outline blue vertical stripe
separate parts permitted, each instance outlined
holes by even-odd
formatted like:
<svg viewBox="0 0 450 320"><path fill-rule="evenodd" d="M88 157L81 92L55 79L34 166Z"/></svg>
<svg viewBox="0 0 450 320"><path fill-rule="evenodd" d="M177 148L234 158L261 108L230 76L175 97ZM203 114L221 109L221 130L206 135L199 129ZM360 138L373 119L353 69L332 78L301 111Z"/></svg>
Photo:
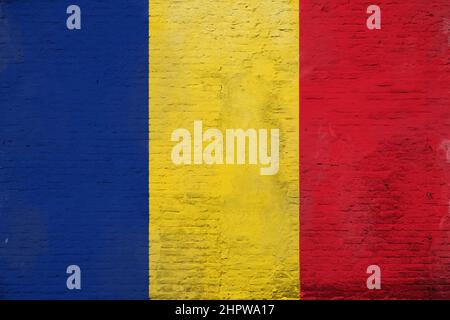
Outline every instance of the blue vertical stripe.
<svg viewBox="0 0 450 320"><path fill-rule="evenodd" d="M148 295L148 28L148 2L139 0L103 1L98 0L52 1L48 0L32 1L0 1L0 299L147 299ZM80 6L82 14L82 30L69 31L66 27L66 9L71 3ZM82 290L67 290L66 285L66 267L73 264L80 265Z"/></svg>

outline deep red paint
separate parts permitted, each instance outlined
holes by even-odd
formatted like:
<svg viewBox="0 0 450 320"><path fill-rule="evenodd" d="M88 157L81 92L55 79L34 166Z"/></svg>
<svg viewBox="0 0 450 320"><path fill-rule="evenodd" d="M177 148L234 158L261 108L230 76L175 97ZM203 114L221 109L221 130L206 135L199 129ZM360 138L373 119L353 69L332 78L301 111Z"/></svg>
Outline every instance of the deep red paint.
<svg viewBox="0 0 450 320"><path fill-rule="evenodd" d="M450 298L450 105L449 101L450 79L450 0L375 0L371 1L347 0L301 0L300 35L300 225L301 294L303 299L332 298L362 299L381 298ZM366 8L371 4L380 5L382 12L382 30L369 31L366 27ZM372 264L378 264L382 270L382 289L378 291L366 289L366 267Z"/></svg>

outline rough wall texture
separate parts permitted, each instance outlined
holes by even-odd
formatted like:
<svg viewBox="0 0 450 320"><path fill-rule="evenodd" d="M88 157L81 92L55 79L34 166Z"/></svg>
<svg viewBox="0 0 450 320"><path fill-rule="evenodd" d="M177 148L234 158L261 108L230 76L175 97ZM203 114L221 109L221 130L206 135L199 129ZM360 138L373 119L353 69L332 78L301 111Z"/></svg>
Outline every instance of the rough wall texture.
<svg viewBox="0 0 450 320"><path fill-rule="evenodd" d="M82 29L73 31L66 29L67 1L38 0L0 1L0 299L11 299L146 298L148 294L148 107L148 64L147 3L139 0L115 1L113 6L109 1L76 0L82 11ZM70 291L66 286L66 267L77 264L81 269L81 290Z"/></svg>
<svg viewBox="0 0 450 320"><path fill-rule="evenodd" d="M150 0L150 47L148 51L148 2L140 0L114 1L74 0L82 8L82 30L66 30L66 1L0 0L0 299L161 298L218 298L328 299L401 298L450 299L450 103L450 2L446 0L303 0L299 1L277 0ZM204 129L281 129L280 170L275 176L261 176L258 165L174 165L171 160L173 129L186 128L192 132L194 120L203 120ZM382 8L382 30L366 29L366 8L373 3ZM68 291L66 266L77 264L82 269L81 291ZM366 269L370 265L381 266L382 290L368 290ZM299 119L300 123L300 249L299 242ZM299 22L300 26L300 118L299 113ZM150 236L148 202L150 182Z"/></svg>
<svg viewBox="0 0 450 320"><path fill-rule="evenodd" d="M300 174L301 178L301 274L302 294L303 298L450 298L450 259L449 172L450 168L449 33L450 3L446 0L420 1L384 1L309 0L301 2L301 94ZM382 29L371 31L365 27L366 7L374 2L382 9ZM367 290L366 285L366 267L373 264L380 265L382 273L382 290Z"/></svg>
<svg viewBox="0 0 450 320"><path fill-rule="evenodd" d="M154 0L150 7L150 298L198 298L203 299L226 298L288 298L297 299L299 295L298 237L299 233L298 206L298 1L279 0L263 1L244 0L210 1L189 0L185 1ZM193 120L202 120L205 128L217 128L223 131L228 128L280 129L280 171L275 176L260 176L258 165L194 165L176 166L171 161L171 150L175 143L170 140L172 131L178 128L186 128L193 132Z"/></svg>

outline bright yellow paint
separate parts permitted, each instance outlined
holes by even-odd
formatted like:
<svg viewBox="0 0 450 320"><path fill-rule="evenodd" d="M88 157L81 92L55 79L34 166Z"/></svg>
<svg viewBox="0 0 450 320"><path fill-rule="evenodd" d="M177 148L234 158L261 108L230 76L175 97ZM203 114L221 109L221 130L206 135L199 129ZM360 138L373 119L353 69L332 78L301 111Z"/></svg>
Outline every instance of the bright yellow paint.
<svg viewBox="0 0 450 320"><path fill-rule="evenodd" d="M299 108L298 43L298 0L281 0L152 0L150 7L150 298L156 299L299 299L299 261L298 112ZM170 141L172 131L178 128L192 129L194 120L202 120L205 128L220 128L223 132L227 128L280 128L280 170L276 176L263 176L259 174L259 166L241 165L197 165L175 166L171 161L171 150L175 143Z"/></svg>

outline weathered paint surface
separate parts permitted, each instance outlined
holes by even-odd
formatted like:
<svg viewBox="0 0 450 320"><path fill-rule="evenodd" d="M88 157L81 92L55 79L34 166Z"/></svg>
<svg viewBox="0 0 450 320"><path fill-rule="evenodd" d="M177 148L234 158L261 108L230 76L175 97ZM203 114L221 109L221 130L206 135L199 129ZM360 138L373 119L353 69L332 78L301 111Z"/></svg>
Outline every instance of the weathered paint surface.
<svg viewBox="0 0 450 320"><path fill-rule="evenodd" d="M299 299L298 146L298 29L298 1L279 0L263 1L178 1L157 0L150 2L150 297L157 299L198 298L202 299L241 298ZM261 176L257 167L248 165L242 166L208 165L174 166L170 156L174 143L170 141L172 131L178 128L192 129L193 120L202 120L205 128L269 128L280 128L280 171L275 176Z"/></svg>
<svg viewBox="0 0 450 320"><path fill-rule="evenodd" d="M450 165L447 158L450 130L449 85L450 81L449 54L449 30L450 2L445 0L421 1L381 1L312 0L301 2L301 113L300 158L301 192L301 243L302 297L307 298L346 298L350 299L373 298L450 298L450 240L449 201ZM381 30L368 30L365 25L366 7L375 3L381 7ZM368 290L366 286L366 268L370 265L380 265L382 282L381 290Z"/></svg>
<svg viewBox="0 0 450 320"><path fill-rule="evenodd" d="M66 24L68 3L64 1L39 0L16 1L0 1L0 299L145 299L148 295L148 95L148 11L146 1L132 0L112 2L84 0L75 1L82 9L82 30L68 30ZM68 290L66 268L70 265L78 265L81 269L81 290Z"/></svg>

